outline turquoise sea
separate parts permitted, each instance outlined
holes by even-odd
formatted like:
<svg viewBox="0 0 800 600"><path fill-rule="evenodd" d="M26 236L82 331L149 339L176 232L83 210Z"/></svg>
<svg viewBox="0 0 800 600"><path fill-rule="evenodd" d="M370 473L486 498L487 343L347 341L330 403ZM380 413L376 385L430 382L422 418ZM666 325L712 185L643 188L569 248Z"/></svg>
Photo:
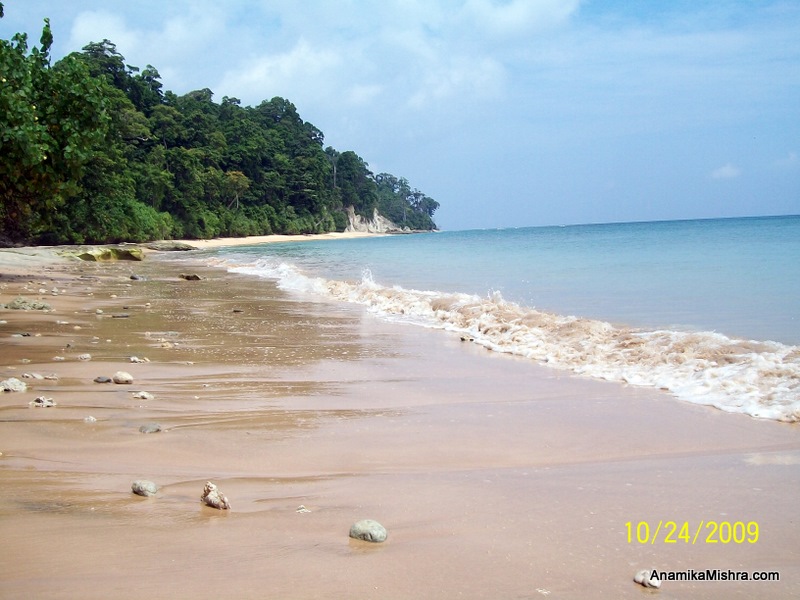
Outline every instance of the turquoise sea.
<svg viewBox="0 0 800 600"><path fill-rule="evenodd" d="M681 399L764 418L794 421L800 417L800 216L496 229L285 243L204 251L200 256L210 264L275 281L280 288L298 296L361 304L379 319L457 332L492 350L524 356L539 363L591 377L665 389Z"/></svg>

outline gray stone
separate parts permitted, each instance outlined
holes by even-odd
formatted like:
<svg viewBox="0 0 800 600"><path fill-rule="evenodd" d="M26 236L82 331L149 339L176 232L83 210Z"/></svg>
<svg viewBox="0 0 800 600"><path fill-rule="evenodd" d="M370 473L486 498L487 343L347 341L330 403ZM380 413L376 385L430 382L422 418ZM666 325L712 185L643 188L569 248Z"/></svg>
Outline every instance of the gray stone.
<svg viewBox="0 0 800 600"><path fill-rule="evenodd" d="M96 383L111 383L113 382L112 378L105 376L99 376L94 379L95 384Z"/></svg>
<svg viewBox="0 0 800 600"><path fill-rule="evenodd" d="M184 280L189 281L199 281L202 279L199 275L195 274L180 274L179 277Z"/></svg>
<svg viewBox="0 0 800 600"><path fill-rule="evenodd" d="M162 428L160 424L156 423L151 423L140 426L139 431L145 434L161 432Z"/></svg>
<svg viewBox="0 0 800 600"><path fill-rule="evenodd" d="M157 494L158 489L155 483L151 481L147 480L138 480L133 482L131 488L133 493L142 496L153 496Z"/></svg>
<svg viewBox="0 0 800 600"><path fill-rule="evenodd" d="M119 384L133 384L133 378L131 374L123 371L117 371L112 378L114 383Z"/></svg>
<svg viewBox="0 0 800 600"><path fill-rule="evenodd" d="M349 534L351 538L377 543L385 541L387 537L387 530L379 523L371 519L367 519L356 522L351 526Z"/></svg>
<svg viewBox="0 0 800 600"><path fill-rule="evenodd" d="M22 381L13 377L6 380L0 381L0 389L5 392L25 392L27 389L27 385Z"/></svg>

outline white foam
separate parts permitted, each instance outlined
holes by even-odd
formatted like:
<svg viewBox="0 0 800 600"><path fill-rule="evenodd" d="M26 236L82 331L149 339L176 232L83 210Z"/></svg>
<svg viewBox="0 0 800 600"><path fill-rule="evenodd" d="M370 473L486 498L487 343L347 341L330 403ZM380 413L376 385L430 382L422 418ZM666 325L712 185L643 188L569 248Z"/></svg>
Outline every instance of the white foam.
<svg viewBox="0 0 800 600"><path fill-rule="evenodd" d="M364 305L372 312L384 318L468 334L477 343L492 350L526 357L543 364L591 377L666 390L683 400L760 418L791 422L800 421L800 347L771 342L761 342L732 339L714 332L686 332L667 330L642 330L613 325L607 322L543 312L506 301L496 292L485 297L388 287L376 283L367 270L358 283L307 277L291 265L261 259L248 265L228 265L231 271L274 279L282 290L319 295L336 300Z"/></svg>

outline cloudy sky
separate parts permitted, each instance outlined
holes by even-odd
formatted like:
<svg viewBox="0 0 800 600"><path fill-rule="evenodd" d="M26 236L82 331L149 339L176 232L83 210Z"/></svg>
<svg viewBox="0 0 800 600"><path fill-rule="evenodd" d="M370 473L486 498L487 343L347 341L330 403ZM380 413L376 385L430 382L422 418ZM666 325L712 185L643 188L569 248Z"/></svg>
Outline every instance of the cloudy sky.
<svg viewBox="0 0 800 600"><path fill-rule="evenodd" d="M374 170L402 176L443 205L435 217L442 229L455 229L800 213L800 0L137 0L6 0L0 33L5 40L19 30L38 40L43 17L51 17L56 58L94 41L111 40L130 65L157 67L165 88L180 94L199 88L211 88L217 101L229 95L250 106L279 95L295 103L302 117L324 131L327 145L358 152Z"/></svg>

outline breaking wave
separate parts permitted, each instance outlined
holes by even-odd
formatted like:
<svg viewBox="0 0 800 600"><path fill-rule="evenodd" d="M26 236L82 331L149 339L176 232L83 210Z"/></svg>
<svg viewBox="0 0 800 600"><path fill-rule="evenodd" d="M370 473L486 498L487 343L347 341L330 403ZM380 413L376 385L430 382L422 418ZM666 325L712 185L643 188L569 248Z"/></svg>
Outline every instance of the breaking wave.
<svg viewBox="0 0 800 600"><path fill-rule="evenodd" d="M682 400L715 407L724 411L787 422L800 422L800 347L773 342L748 341L706 331L645 330L615 325L603 321L544 312L504 300L498 292L482 297L467 294L417 290L385 286L375 282L369 272L365 272L361 280L352 282L308 277L289 264L262 259L247 265L238 265L222 259L217 264L232 271L276 280L278 287L286 291L316 294L332 299L366 306L369 311L388 319L456 332L491 350L529 358L539 363L589 377L665 390Z"/></svg>

